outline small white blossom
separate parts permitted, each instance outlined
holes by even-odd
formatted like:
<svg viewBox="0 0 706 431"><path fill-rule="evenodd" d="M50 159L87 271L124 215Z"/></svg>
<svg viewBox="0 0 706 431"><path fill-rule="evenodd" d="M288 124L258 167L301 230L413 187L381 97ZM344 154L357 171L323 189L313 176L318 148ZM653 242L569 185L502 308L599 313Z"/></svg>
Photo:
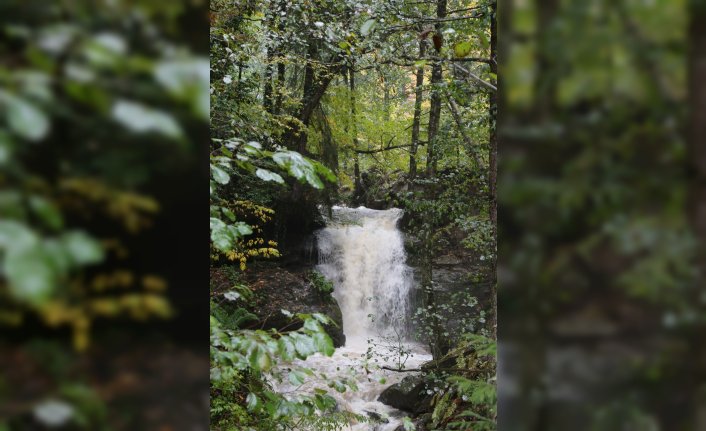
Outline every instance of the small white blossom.
<svg viewBox="0 0 706 431"><path fill-rule="evenodd" d="M314 24L316 27L321 28L324 26L324 23L320 21L316 21Z"/></svg>
<svg viewBox="0 0 706 431"><path fill-rule="evenodd" d="M232 82L232 78L231 75L226 75L225 77L224 75L223 82L226 84L230 84Z"/></svg>

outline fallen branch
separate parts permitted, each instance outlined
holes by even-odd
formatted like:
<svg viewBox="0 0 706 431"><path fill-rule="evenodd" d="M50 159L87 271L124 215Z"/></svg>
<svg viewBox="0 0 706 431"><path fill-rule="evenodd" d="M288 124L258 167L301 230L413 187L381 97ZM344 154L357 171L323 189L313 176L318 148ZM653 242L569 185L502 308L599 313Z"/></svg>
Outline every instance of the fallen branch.
<svg viewBox="0 0 706 431"><path fill-rule="evenodd" d="M439 368L423 369L419 368L411 369L400 369L383 366L380 368L382 369L395 372L417 372L438 371L442 371L464 373L470 373L474 374L488 372L493 371L488 369L471 369L449 368Z"/></svg>

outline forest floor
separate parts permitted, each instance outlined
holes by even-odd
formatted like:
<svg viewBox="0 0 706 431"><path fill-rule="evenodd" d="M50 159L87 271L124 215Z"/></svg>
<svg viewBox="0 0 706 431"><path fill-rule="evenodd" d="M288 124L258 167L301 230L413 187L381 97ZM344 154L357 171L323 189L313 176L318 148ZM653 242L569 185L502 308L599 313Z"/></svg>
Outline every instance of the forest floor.
<svg viewBox="0 0 706 431"><path fill-rule="evenodd" d="M41 429L32 418L32 408L50 394L61 394L62 388L81 386L90 389L93 395L73 407L86 413L104 410L104 422L110 430L208 431L209 387L209 358L206 350L177 344L165 339L153 339L143 336L138 340L132 340L122 333L124 339L116 342L115 338L95 337L100 340L84 354L76 356L51 342L0 346L0 416L19 429Z"/></svg>

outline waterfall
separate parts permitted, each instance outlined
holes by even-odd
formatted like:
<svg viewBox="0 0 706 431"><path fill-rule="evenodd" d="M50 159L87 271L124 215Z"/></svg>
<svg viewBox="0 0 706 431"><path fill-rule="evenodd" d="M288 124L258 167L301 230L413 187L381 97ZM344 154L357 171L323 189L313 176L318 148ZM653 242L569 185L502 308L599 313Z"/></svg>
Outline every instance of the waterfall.
<svg viewBox="0 0 706 431"><path fill-rule="evenodd" d="M380 211L363 208L333 207L331 219L327 220L327 226L316 233L316 243L319 259L317 269L334 284L334 296L342 312L346 345L336 350L330 358L317 353L304 360L295 360L294 365L306 367L314 372L303 385L295 386L286 381L275 383L275 389L284 393L315 393L316 388L325 387L328 380L343 378L355 381L358 390L342 392L328 391L337 401L339 409L353 412L364 417L383 418L379 423L353 421L346 429L353 431L393 431L401 425L401 418L407 414L376 401L385 388L400 381L410 373L385 370L381 366L415 368L432 358L425 348L409 339L410 294L414 284L411 268L407 266L402 233L396 227L403 213L399 208Z"/></svg>
<svg viewBox="0 0 706 431"><path fill-rule="evenodd" d="M408 320L410 313L410 290L413 285L412 270L407 266L402 233L395 227L402 214L402 210L396 209L377 211L362 207L355 209L335 206L327 227L316 233L319 261L317 269L335 284L334 296L340 306L343 317L343 328L348 346L363 345L371 338L405 339L408 334Z"/></svg>

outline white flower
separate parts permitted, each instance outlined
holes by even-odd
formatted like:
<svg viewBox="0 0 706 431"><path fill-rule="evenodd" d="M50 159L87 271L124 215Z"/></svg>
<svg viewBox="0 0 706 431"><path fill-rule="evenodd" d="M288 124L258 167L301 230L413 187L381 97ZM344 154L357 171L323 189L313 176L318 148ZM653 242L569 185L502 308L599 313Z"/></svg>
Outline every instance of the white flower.
<svg viewBox="0 0 706 431"><path fill-rule="evenodd" d="M226 75L225 77L224 75L223 82L226 84L230 84L232 82L232 78L231 75Z"/></svg>
<svg viewBox="0 0 706 431"><path fill-rule="evenodd" d="M320 21L318 21L314 23L315 26L319 28L322 28L324 25L324 23Z"/></svg>

